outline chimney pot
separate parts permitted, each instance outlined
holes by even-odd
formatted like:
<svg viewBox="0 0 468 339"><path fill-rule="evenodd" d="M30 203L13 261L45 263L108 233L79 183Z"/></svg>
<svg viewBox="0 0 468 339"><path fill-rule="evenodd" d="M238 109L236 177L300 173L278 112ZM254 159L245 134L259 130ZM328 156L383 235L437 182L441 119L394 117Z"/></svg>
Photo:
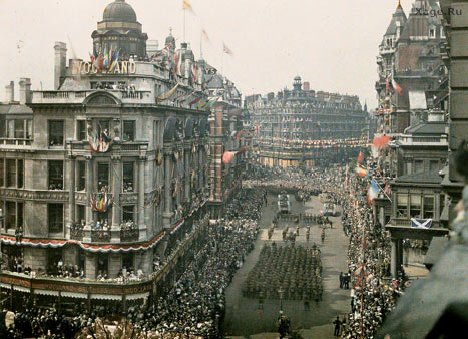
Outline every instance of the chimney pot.
<svg viewBox="0 0 468 339"><path fill-rule="evenodd" d="M6 85L5 88L5 102L10 103L14 102L14 81L10 81L9 85Z"/></svg>
<svg viewBox="0 0 468 339"><path fill-rule="evenodd" d="M20 86L20 104L24 105L31 102L31 82L30 78L20 78L19 84Z"/></svg>

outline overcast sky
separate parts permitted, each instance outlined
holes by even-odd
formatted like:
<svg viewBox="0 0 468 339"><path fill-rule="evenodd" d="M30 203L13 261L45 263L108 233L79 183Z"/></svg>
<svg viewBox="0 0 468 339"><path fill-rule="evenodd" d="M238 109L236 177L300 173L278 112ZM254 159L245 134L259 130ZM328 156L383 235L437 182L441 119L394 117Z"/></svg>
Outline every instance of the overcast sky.
<svg viewBox="0 0 468 339"><path fill-rule="evenodd" d="M208 34L211 42L203 44L203 53L206 60L219 69L238 86L244 95L280 90L286 86L291 87L294 75L301 75L304 81L310 81L312 89L346 93L359 95L363 104L366 99L372 109L376 104L374 85L377 78L376 57L378 53L378 46L396 8L398 0L190 0L195 14L186 13L186 38L198 58L200 46L200 32L203 27ZM62 41L68 44L68 58L76 57L87 59L92 47L91 33L102 18L103 9L111 0L0 0L0 23L2 31L2 43L0 81L0 98L4 98L4 87L11 79L17 82L20 77L32 77L32 89L39 89L42 81L42 89L53 89L54 41ZM158 40L161 46L171 26L178 43L182 42L182 29L183 25L182 0L126 0L136 10L137 18L150 39ZM232 56L221 53L223 42L234 52ZM401 2L407 14L411 6L410 0Z"/></svg>

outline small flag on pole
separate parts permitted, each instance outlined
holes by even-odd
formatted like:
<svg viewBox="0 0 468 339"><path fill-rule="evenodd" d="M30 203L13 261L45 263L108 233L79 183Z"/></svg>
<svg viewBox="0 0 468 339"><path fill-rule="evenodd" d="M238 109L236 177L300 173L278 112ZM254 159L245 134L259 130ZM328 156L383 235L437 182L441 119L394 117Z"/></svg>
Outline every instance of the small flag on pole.
<svg viewBox="0 0 468 339"><path fill-rule="evenodd" d="M230 55L234 55L233 54L232 50L227 47L226 44L223 43L223 52Z"/></svg>
<svg viewBox="0 0 468 339"><path fill-rule="evenodd" d="M189 1L190 0L183 0L183 2L182 6L183 10L187 10L193 13L194 13L193 9Z"/></svg>
<svg viewBox="0 0 468 339"><path fill-rule="evenodd" d="M210 40L208 35L205 29L202 29L202 38L207 42L211 41Z"/></svg>

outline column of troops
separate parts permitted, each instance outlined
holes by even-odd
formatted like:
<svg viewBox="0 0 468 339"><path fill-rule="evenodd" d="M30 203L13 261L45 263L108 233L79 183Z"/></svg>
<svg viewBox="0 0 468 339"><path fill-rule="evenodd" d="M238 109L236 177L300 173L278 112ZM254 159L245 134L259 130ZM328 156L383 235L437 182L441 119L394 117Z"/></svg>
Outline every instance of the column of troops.
<svg viewBox="0 0 468 339"><path fill-rule="evenodd" d="M256 298L260 300L269 299L303 300L305 301L314 300L318 302L322 299L323 289L321 274L322 270L321 255L320 250L315 243L312 247L294 246L290 245L286 246L279 246L274 243L272 245L266 244L263 248L259 260L253 269L249 274L243 288L243 296L251 298Z"/></svg>

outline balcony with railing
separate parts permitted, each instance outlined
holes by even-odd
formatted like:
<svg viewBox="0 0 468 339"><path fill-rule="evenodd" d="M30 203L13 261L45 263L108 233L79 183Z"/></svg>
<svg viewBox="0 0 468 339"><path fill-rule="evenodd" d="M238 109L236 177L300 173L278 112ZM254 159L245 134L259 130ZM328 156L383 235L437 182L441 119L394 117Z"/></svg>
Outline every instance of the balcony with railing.
<svg viewBox="0 0 468 339"><path fill-rule="evenodd" d="M0 147L5 146L29 146L31 145L33 140L30 138L0 138Z"/></svg>
<svg viewBox="0 0 468 339"><path fill-rule="evenodd" d="M131 90L109 89L99 89L95 90L89 89L91 90L65 91L56 90L54 91L32 91L32 102L35 104L81 104L86 97L97 92L104 91L110 93L123 103L126 104L155 104L155 99L150 90Z"/></svg>
<svg viewBox="0 0 468 339"><path fill-rule="evenodd" d="M120 225L120 242L135 242L139 240L139 231L138 226L136 223L132 222L127 222Z"/></svg>

